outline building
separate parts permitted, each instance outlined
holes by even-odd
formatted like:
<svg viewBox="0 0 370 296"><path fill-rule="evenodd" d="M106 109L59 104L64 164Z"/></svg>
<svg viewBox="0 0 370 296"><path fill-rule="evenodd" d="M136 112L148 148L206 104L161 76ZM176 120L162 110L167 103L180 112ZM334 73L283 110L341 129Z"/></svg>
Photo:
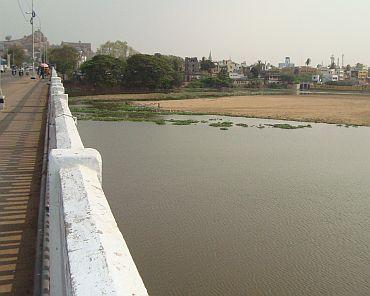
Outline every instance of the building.
<svg viewBox="0 0 370 296"><path fill-rule="evenodd" d="M368 70L367 66L361 64L357 64L357 66L351 72L351 77L353 78L357 78L359 80L367 80L368 76Z"/></svg>
<svg viewBox="0 0 370 296"><path fill-rule="evenodd" d="M338 68L335 69L335 75L339 76L338 77L338 81L342 81L345 80L345 73L344 69L338 67Z"/></svg>
<svg viewBox="0 0 370 296"><path fill-rule="evenodd" d="M200 64L197 57L193 57L189 58L190 57L185 57L184 70L185 77L184 78L185 82L189 82L195 79L200 79L201 77L200 68Z"/></svg>
<svg viewBox="0 0 370 296"><path fill-rule="evenodd" d="M0 50L2 50L4 54L5 53L11 48L15 46L23 48L25 51L26 55L31 56L32 56L32 33L31 35L27 35L22 38L6 41L2 41L0 45ZM49 46L48 40L40 30L36 30L34 33L34 43L35 61L40 61L41 63L41 60L43 53Z"/></svg>
<svg viewBox="0 0 370 296"><path fill-rule="evenodd" d="M316 75L312 75L312 82L316 83L320 83L321 81L320 75L318 74L314 74Z"/></svg>
<svg viewBox="0 0 370 296"><path fill-rule="evenodd" d="M221 68L218 62L213 62L215 66L215 67L210 69L210 72L211 76L216 77L217 77L221 70Z"/></svg>
<svg viewBox="0 0 370 296"><path fill-rule="evenodd" d="M281 75L278 73L270 73L266 75L266 79L264 80L266 80L268 84L277 84L281 83Z"/></svg>
<svg viewBox="0 0 370 296"><path fill-rule="evenodd" d="M322 81L323 83L330 82L338 82L339 80L339 78L337 74L337 70L335 69L326 68L322 68L321 71Z"/></svg>
<svg viewBox="0 0 370 296"><path fill-rule="evenodd" d="M298 67L298 69L297 74L299 75L310 74L314 75L319 73L319 69L313 67L305 66L300 66L302 67Z"/></svg>
<svg viewBox="0 0 370 296"><path fill-rule="evenodd" d="M291 63L291 61L290 57L286 57L285 60L285 62L283 63L279 63L279 66L277 66L281 69L288 68L294 68L295 66L295 64L293 63Z"/></svg>
<svg viewBox="0 0 370 296"><path fill-rule="evenodd" d="M239 87L244 87L250 85L251 82L250 81L247 77L242 77L244 78L233 79L232 84L234 85L232 86Z"/></svg>
<svg viewBox="0 0 370 296"><path fill-rule="evenodd" d="M233 80L242 79L246 77L242 74L240 74L236 72L233 72L229 73L229 78Z"/></svg>
<svg viewBox="0 0 370 296"><path fill-rule="evenodd" d="M72 47L76 49L80 55L79 64L81 64L94 56L94 52L92 51L92 47L91 43L84 43L80 41L78 42L66 42L62 41L61 46L65 46L64 45Z"/></svg>
<svg viewBox="0 0 370 296"><path fill-rule="evenodd" d="M226 68L228 73L231 73L236 71L237 65L236 63L229 59L230 60L223 60L219 62L220 69L221 68Z"/></svg>

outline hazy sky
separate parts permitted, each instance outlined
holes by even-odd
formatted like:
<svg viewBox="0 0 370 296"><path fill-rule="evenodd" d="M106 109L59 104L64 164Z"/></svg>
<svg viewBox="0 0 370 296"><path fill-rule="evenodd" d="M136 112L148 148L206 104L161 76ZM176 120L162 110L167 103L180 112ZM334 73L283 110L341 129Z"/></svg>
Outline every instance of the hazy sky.
<svg viewBox="0 0 370 296"><path fill-rule="evenodd" d="M43 31L52 43L58 43L62 41L73 41L92 42L95 47L108 40L125 40L136 49L144 53L158 52L183 56L208 56L210 49L215 59L231 58L239 62L244 61L251 63L259 59L276 63L283 60L285 56L291 56L293 63L302 64L309 56L315 65L323 61L328 64L330 55L340 56L345 54L345 63L354 63L358 61L370 65L370 0L34 0L36 13L40 16ZM25 21L18 6L17 0L0 0L0 39L4 39L5 35L10 34L15 38L20 37L30 32L30 27ZM31 0L19 0L24 9L28 11Z"/></svg>

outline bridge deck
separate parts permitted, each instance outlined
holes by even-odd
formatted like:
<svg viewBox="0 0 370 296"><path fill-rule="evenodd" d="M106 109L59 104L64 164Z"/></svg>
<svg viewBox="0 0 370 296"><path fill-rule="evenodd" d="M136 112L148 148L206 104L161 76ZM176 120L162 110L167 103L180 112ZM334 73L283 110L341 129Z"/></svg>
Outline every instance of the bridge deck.
<svg viewBox="0 0 370 296"><path fill-rule="evenodd" d="M0 112L0 295L32 295L35 263L37 227L38 203L39 199L46 112L47 88L46 83L32 80L28 77L22 78L14 78L6 77L3 82L3 89L6 96L6 109Z"/></svg>

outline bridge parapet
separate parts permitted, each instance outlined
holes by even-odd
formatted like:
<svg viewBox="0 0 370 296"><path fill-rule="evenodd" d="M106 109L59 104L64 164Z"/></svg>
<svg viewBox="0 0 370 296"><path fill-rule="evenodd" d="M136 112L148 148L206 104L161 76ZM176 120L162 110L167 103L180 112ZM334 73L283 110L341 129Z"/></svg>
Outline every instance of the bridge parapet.
<svg viewBox="0 0 370 296"><path fill-rule="evenodd" d="M102 158L97 150L84 147L76 126L76 121L73 117L68 106L68 95L64 93L64 87L53 68L51 81L49 111L49 155L48 172L49 234L50 268L49 272L50 284L47 290L52 295L110 295L139 296L148 294L123 237L116 223L102 188Z"/></svg>

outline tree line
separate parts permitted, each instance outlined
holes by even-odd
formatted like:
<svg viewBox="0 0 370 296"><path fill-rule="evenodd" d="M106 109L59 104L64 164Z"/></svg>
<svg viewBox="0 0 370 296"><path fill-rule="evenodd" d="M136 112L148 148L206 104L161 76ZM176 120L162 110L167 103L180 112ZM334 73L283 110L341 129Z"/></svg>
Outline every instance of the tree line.
<svg viewBox="0 0 370 296"><path fill-rule="evenodd" d="M56 66L58 71L65 77L72 78L74 73L80 71L82 75L83 80L95 87L120 87L128 89L143 90L168 89L179 87L183 84L183 76L184 60L176 56L156 54L152 55L144 54L140 54L125 42L118 41L104 43L98 50L98 54L91 59L78 66L80 56L76 49L67 45L60 47L53 48L49 53L49 59L50 63Z"/></svg>
<svg viewBox="0 0 370 296"><path fill-rule="evenodd" d="M92 58L81 65L80 69L86 81L95 86L100 87L108 87L121 86L128 89L145 89L149 90L162 89L169 89L181 86L183 81L183 60L175 56L167 56L159 54L152 55L144 54L135 54L130 56L126 59L118 58L108 55L97 55Z"/></svg>

